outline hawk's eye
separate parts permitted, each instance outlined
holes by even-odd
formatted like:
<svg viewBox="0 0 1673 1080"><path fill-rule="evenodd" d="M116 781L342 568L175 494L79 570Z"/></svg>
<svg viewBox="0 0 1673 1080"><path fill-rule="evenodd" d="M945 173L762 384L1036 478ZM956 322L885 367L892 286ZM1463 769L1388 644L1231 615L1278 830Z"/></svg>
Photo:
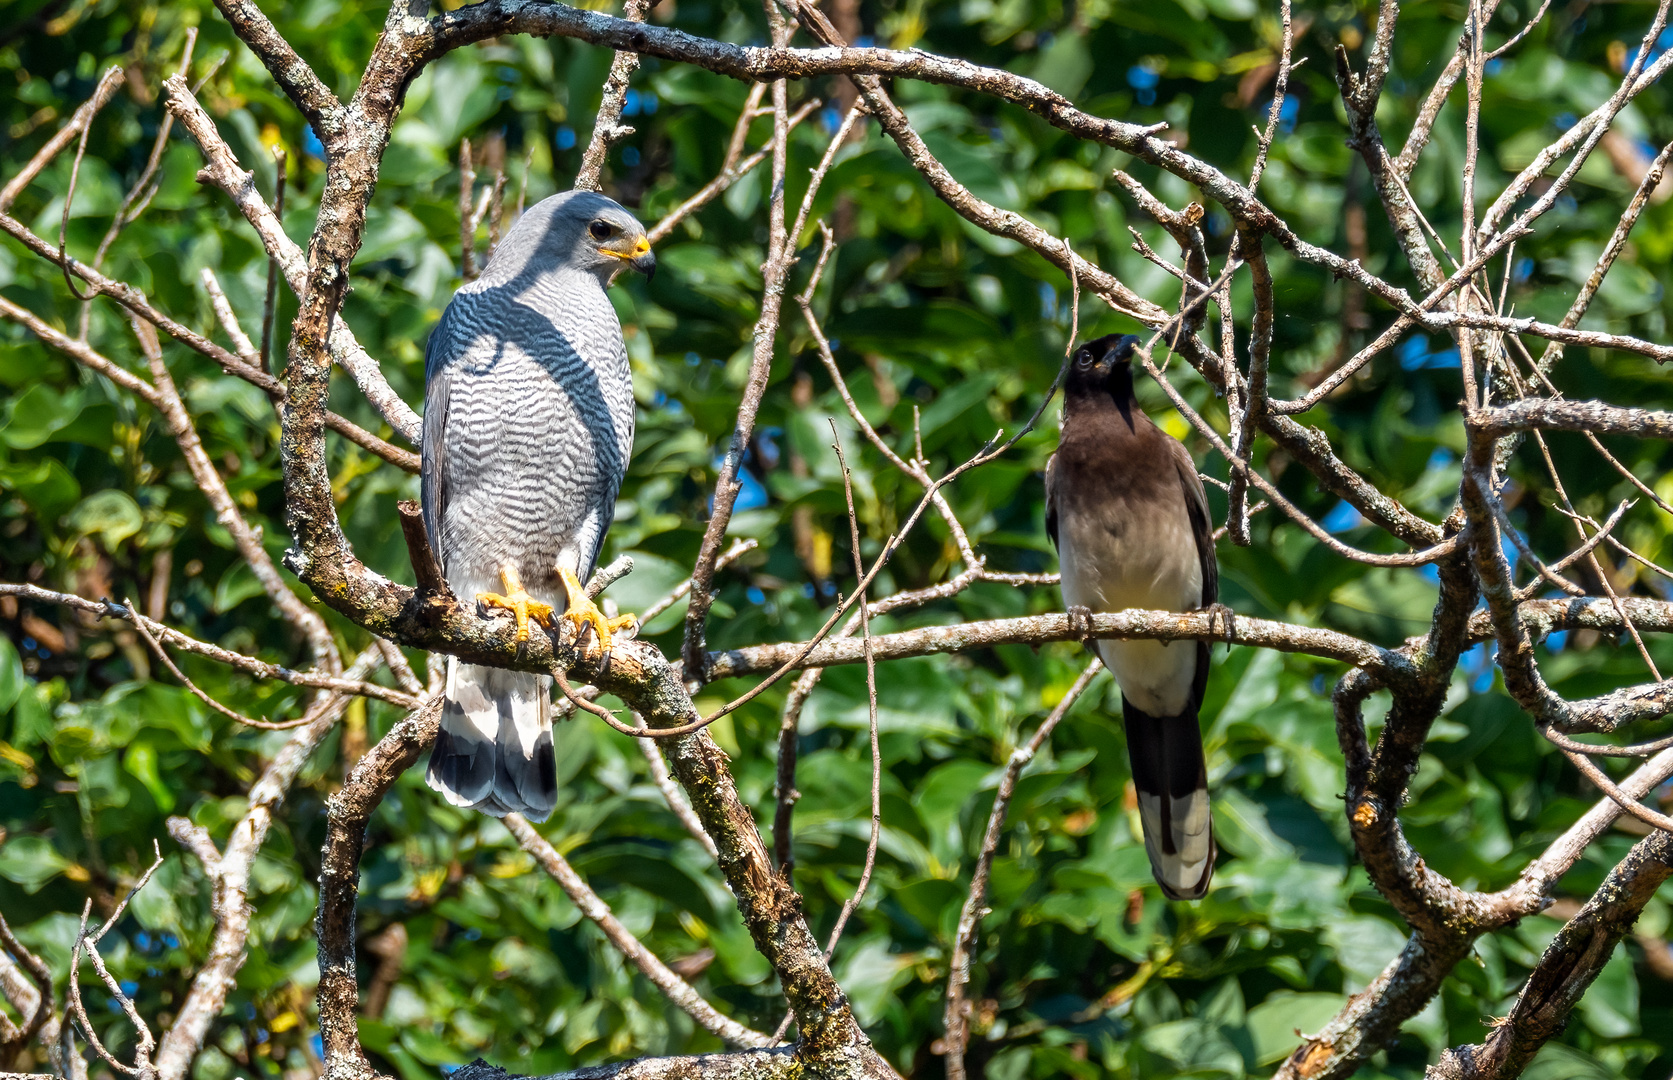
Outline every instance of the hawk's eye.
<svg viewBox="0 0 1673 1080"><path fill-rule="evenodd" d="M589 227L589 231L592 237L600 241L607 239L613 231L610 225L603 221L593 221Z"/></svg>

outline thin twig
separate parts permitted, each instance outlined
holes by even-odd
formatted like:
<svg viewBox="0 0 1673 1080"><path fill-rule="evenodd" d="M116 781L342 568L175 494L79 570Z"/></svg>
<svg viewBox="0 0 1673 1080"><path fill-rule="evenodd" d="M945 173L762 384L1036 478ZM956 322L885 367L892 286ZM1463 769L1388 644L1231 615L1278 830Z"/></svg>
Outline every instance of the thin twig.
<svg viewBox="0 0 1673 1080"><path fill-rule="evenodd" d="M1559 324L1566 329L1578 326L1600 288L1605 277L1620 254L1625 250L1627 238L1639 217L1660 185L1673 149L1672 141L1659 151L1649 167L1585 282ZM1536 365L1538 372L1548 373L1563 356L1563 344L1551 340Z"/></svg>
<svg viewBox="0 0 1673 1080"><path fill-rule="evenodd" d="M511 813L502 818L506 827L523 847L560 886L585 916L597 926L616 949L677 1006L707 1031L734 1046L761 1047L775 1045L776 1041L720 1014L682 978L671 970L618 920L608 906L550 843L521 814Z"/></svg>
<svg viewBox="0 0 1673 1080"><path fill-rule="evenodd" d="M825 959L829 961L852 913L863 900L873 873L880 834L881 812L881 762L878 728L878 700L868 601L862 588L859 598L859 611L865 659L868 702L868 723L871 763L870 833L862 873L854 894L843 904L824 951ZM858 521L853 499L852 480L841 446L840 437L832 420L833 445L844 480L844 490L849 521L856 578L860 578L863 567Z"/></svg>
<svg viewBox="0 0 1673 1080"><path fill-rule="evenodd" d="M267 596L284 617L309 643L316 665L333 674L341 671L341 660L333 638L322 617L293 592L278 571L257 533L247 522L203 446L181 396L167 368L154 328L135 315L129 320L150 368L157 406L182 453L194 481L215 512L217 521L232 534L235 548L249 567Z"/></svg>
<svg viewBox="0 0 1673 1080"><path fill-rule="evenodd" d="M95 933L88 933L87 926L92 904L90 899L85 905L73 948L67 985L69 1007L79 1022L84 1036L99 1055L118 1072L129 1076L144 1077L151 1072L151 1056L156 1047L155 1038L149 1026L141 1017L131 998L107 969L97 946L126 910L133 897L146 885L163 862L159 847L154 840L154 861L113 910L103 925ZM90 1021L81 998L79 983L80 958L84 947L97 973L136 1031L137 1039L134 1065L129 1065L119 1060L105 1047Z"/></svg>
<svg viewBox="0 0 1673 1080"><path fill-rule="evenodd" d="M1147 372L1159 383L1174 406L1198 432L1202 434L1235 470L1246 470L1251 483L1262 491L1270 501L1317 540L1335 552L1357 562L1379 566L1415 566L1437 561L1459 548L1462 543L1458 535L1420 551L1405 555L1384 555L1363 551L1341 542L1301 511L1227 445L1219 435L1189 404L1148 356L1149 345L1134 349ZM1160 334L1159 330L1152 338L1153 343Z"/></svg>
<svg viewBox="0 0 1673 1080"><path fill-rule="evenodd" d="M408 709L414 705L411 695L359 679L313 671L299 671L267 662L204 642L149 619L147 629L163 644L209 658L261 679L273 679L313 689L336 690L355 695L376 698ZM131 621L146 616L111 600L92 601L76 595L51 591L27 584L0 582L0 595L14 596L36 602L60 605L97 617Z"/></svg>
<svg viewBox="0 0 1673 1080"><path fill-rule="evenodd" d="M1558 749L1584 776L1631 816L1658 829L1673 832L1673 818L1649 809L1629 794L1624 792L1592 762L1589 755L1596 751L1577 752L1559 744ZM1550 737L1550 732L1542 730L1542 734Z"/></svg>
<svg viewBox="0 0 1673 1080"><path fill-rule="evenodd" d="M460 181L458 204L460 224L461 257L460 262L462 279L467 283L474 280L478 273L473 256L474 236L477 220L473 210L475 175L471 144L468 137L462 137L458 153Z"/></svg>
<svg viewBox="0 0 1673 1080"><path fill-rule="evenodd" d="M1542 21L1550 6L1550 0L1542 0L1541 4L1537 11L1516 33L1497 49L1493 50L1487 54L1486 60L1490 61L1500 58L1519 43Z"/></svg>
<svg viewBox="0 0 1673 1080"><path fill-rule="evenodd" d="M790 881L794 869L793 822L793 808L801 796L796 784L800 718L805 704L822 677L823 668L805 669L792 685L781 712L775 791L775 811L773 825L774 854L780 876Z"/></svg>
<svg viewBox="0 0 1673 1080"><path fill-rule="evenodd" d="M1655 663L1608 576L1599 562L1594 551L1586 550L1584 557L1620 616L1634 642L1641 657L1657 682L1662 679ZM1562 482L1542 432L1535 431L1534 435L1555 488L1583 544L1587 538L1584 528L1580 525L1577 513ZM1498 499L1493 499L1494 504L1498 506Z"/></svg>
<svg viewBox="0 0 1673 1080"><path fill-rule="evenodd" d="M106 255L125 227L140 216L160 188L160 181L153 183L169 139L174 115L166 112L154 138L151 152L140 176L128 191L113 217L111 224L96 250L92 263L95 269L101 266ZM189 72L197 35L197 27L189 27L186 32L179 72L182 76ZM91 313L91 304L84 304L81 311L78 338L85 341L88 335Z"/></svg>
<svg viewBox="0 0 1673 1080"><path fill-rule="evenodd" d="M754 430L755 419L769 380L787 274L795 256L793 242L785 227L785 188L789 126L788 87L782 78L772 82L774 133L772 148L773 166L768 202L768 253L763 269L763 287L759 314L752 333L752 355L729 446L717 477L710 514L692 573L693 586L686 614L681 655L688 679L707 681L703 666L707 614L711 605L715 566L741 485L737 477ZM770 3L766 6L776 46L788 45L788 33L776 8Z"/></svg>
<svg viewBox="0 0 1673 1080"><path fill-rule="evenodd" d="M0 912L0 948L11 955L34 983L38 995L32 1012L24 1018L24 1025L17 1034L17 1045L24 1045L38 1033L43 1031L53 1011L53 977L50 969L41 958L18 941L4 917Z"/></svg>
<svg viewBox="0 0 1673 1080"><path fill-rule="evenodd" d="M574 190L601 191L600 179L608 152L612 145L635 132L633 127L619 124L631 75L639 67L640 59L638 52L618 50L615 54L602 91L600 106L596 115L592 134L577 173ZM622 17L629 22L643 23L653 0L625 0Z"/></svg>
<svg viewBox="0 0 1673 1080"><path fill-rule="evenodd" d="M1029 741L1010 755L993 803L972 876L969 892L962 908L950 960L944 1022L943 1050L948 1080L961 1080L965 1076L964 1053L969 1037L969 1006L964 990L970 979L970 963L981 918L989 912L985 906L989 877L1008 809L1020 775L1103 667L1095 656L1036 730Z"/></svg>
<svg viewBox="0 0 1673 1080"><path fill-rule="evenodd" d="M217 701L198 687L175 665L172 659L146 626L146 619L137 615L137 609L130 598L125 602L128 610L136 613L133 624L154 654L183 685L196 697L215 711L244 725L265 730L286 730L308 723L307 718L302 718L278 723L253 719L235 711Z"/></svg>
<svg viewBox="0 0 1673 1080"><path fill-rule="evenodd" d="M638 613L641 626L646 624L687 596L691 587L692 579L688 578L667 594ZM716 572L724 569L743 555L759 547L759 542L752 538L741 538L734 540L728 549L716 561Z"/></svg>
<svg viewBox="0 0 1673 1080"><path fill-rule="evenodd" d="M71 117L0 191L0 213L7 213L17 198L51 162L84 132L126 79L126 72L119 64L106 69L88 100L78 107Z"/></svg>
<svg viewBox="0 0 1673 1080"><path fill-rule="evenodd" d="M211 304L218 320L242 360L249 365L261 365L261 357L257 348L250 340L242 328L232 307L213 271L207 266L200 269L200 281L211 300Z"/></svg>

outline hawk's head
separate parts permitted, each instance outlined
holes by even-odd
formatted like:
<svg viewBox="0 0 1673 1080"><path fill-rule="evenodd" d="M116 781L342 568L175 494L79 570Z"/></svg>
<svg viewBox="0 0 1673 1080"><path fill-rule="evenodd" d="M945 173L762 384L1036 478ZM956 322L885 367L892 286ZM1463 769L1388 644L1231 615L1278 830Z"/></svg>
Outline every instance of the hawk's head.
<svg viewBox="0 0 1673 1080"><path fill-rule="evenodd" d="M626 265L651 277L657 265L643 226L627 209L604 195L588 191L572 191L554 195L533 206L513 227L493 257L496 264L503 258L539 272L570 268L591 271L605 284Z"/></svg>

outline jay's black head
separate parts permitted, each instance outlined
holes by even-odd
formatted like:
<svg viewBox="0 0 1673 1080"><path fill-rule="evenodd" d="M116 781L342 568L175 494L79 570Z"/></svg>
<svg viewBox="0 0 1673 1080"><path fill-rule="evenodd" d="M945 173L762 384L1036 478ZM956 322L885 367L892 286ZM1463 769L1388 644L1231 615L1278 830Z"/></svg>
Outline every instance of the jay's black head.
<svg viewBox="0 0 1673 1080"><path fill-rule="evenodd" d="M1083 345L1074 353L1065 385L1066 397L1093 397L1107 394L1121 405L1132 399L1133 385L1130 362L1135 347L1140 341L1139 336L1111 334L1091 341Z"/></svg>

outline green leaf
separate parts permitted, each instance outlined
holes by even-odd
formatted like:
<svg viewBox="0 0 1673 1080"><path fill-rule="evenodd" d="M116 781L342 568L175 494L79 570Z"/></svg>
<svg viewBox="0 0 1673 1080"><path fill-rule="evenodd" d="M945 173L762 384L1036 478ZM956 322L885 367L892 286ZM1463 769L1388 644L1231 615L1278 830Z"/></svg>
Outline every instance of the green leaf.
<svg viewBox="0 0 1673 1080"><path fill-rule="evenodd" d="M1370 916L1353 916L1330 919L1325 926L1325 939L1336 950L1338 962L1350 977L1348 989L1355 991L1361 989L1377 977L1406 945L1406 934L1390 921Z"/></svg>
<svg viewBox="0 0 1673 1080"><path fill-rule="evenodd" d="M78 389L62 394L46 383L36 383L12 400L0 425L0 442L17 449L31 449L39 446L76 418L82 409L83 395Z"/></svg>
<svg viewBox="0 0 1673 1080"><path fill-rule="evenodd" d="M25 677L14 703L12 742L21 749L46 741L54 735L49 693L46 688Z"/></svg>
<svg viewBox="0 0 1673 1080"><path fill-rule="evenodd" d="M432 1066L463 1065L470 1056L448 1040L432 1032L410 1026L400 1033L400 1044L421 1062Z"/></svg>
<svg viewBox="0 0 1673 1080"><path fill-rule="evenodd" d="M1639 1033L1639 989L1632 963L1624 943L1617 943L1610 958L1580 1001L1579 1010L1589 1028L1605 1038L1621 1038Z"/></svg>
<svg viewBox="0 0 1673 1080"><path fill-rule="evenodd" d="M1251 20L1258 14L1259 7L1255 0L1203 0L1204 5L1212 15L1231 20Z"/></svg>
<svg viewBox="0 0 1673 1080"><path fill-rule="evenodd" d="M47 522L53 522L70 508L80 496L81 488L75 477L54 457L29 464L0 465L0 487L13 491L36 510L39 518Z"/></svg>
<svg viewBox="0 0 1673 1080"><path fill-rule="evenodd" d="M637 613L664 596L690 576L690 566L684 567L673 560L648 552L636 550L624 553L633 557L634 568L631 574L615 583L607 590L606 595L615 600L621 611ZM654 620L654 628L642 628L642 632L649 634L659 633L679 623L686 605L682 602L674 605L668 612Z"/></svg>
<svg viewBox="0 0 1673 1080"><path fill-rule="evenodd" d="M139 531L144 525L143 514L132 498L124 492L114 489L106 489L92 494L82 501L69 516L68 524L79 536L99 535L107 551L114 551L119 544Z"/></svg>
<svg viewBox="0 0 1673 1080"><path fill-rule="evenodd" d="M917 958L909 954L892 953L885 938L871 938L855 949L840 963L838 981L848 994L856 1015L862 1025L875 1023L891 1000L896 986L909 975Z"/></svg>
<svg viewBox="0 0 1673 1080"><path fill-rule="evenodd" d="M175 807L175 795L164 782L159 770L157 752L149 741L135 743L129 747L123 757L123 768L141 782L154 799L160 811L166 814Z"/></svg>
<svg viewBox="0 0 1673 1080"><path fill-rule="evenodd" d="M46 838L32 835L10 837L0 847L0 876L21 886L26 893L34 894L71 866L70 861L61 856Z"/></svg>
<svg viewBox="0 0 1673 1080"><path fill-rule="evenodd" d="M104 402L92 402L83 407L73 419L60 427L53 433L51 441L73 443L99 449L108 449L113 443L117 412L113 406Z"/></svg>
<svg viewBox="0 0 1673 1080"><path fill-rule="evenodd" d="M1344 999L1341 995L1320 993L1297 993L1281 989L1249 1011L1244 1027L1252 1042L1257 1064L1265 1065L1283 1058L1300 1044L1302 1035L1311 1035L1323 1027L1342 1007Z"/></svg>
<svg viewBox="0 0 1673 1080"><path fill-rule="evenodd" d="M1267 808L1249 798L1242 790L1229 787L1215 794L1213 807L1216 838L1220 846L1235 855L1246 858L1293 856L1295 847L1274 833L1268 822Z"/></svg>
<svg viewBox="0 0 1673 1080"><path fill-rule="evenodd" d="M1548 1042L1522 1074L1523 1080L1620 1080L1620 1073L1577 1049L1557 1042Z"/></svg>
<svg viewBox="0 0 1673 1080"><path fill-rule="evenodd" d="M1093 70L1093 61L1083 35L1066 31L1056 36L1048 47L1040 53L1038 64L1033 73L1035 78L1053 90L1072 98L1080 92ZM1241 0L1252 4L1253 0Z"/></svg>
<svg viewBox="0 0 1673 1080"><path fill-rule="evenodd" d="M961 809L968 804L973 793L979 790L982 780L996 770L986 762L957 760L939 766L924 779L913 798L920 818L933 839L948 844L956 842L956 829ZM976 823L975 828L979 830L985 827L985 820Z"/></svg>
<svg viewBox="0 0 1673 1080"><path fill-rule="evenodd" d="M18 699L28 682L15 647L7 636L0 635L0 714L4 714Z"/></svg>
<svg viewBox="0 0 1673 1080"><path fill-rule="evenodd" d="M214 610L218 613L229 612L245 601L263 594L264 588L246 562L239 561L231 564L217 583L214 594Z"/></svg>

